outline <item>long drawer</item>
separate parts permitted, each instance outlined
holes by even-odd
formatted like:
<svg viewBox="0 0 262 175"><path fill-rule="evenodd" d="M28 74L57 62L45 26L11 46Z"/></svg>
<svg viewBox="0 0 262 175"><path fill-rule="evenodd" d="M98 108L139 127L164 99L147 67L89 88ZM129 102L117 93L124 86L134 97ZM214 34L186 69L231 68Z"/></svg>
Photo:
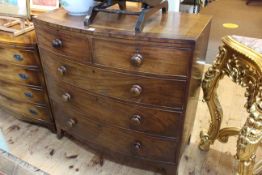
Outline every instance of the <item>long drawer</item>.
<svg viewBox="0 0 262 175"><path fill-rule="evenodd" d="M0 94L4 95L12 99L15 99L21 101L33 103L44 106L46 105L45 95L45 91L41 88L35 88L22 85L20 85L9 83L8 82L0 81Z"/></svg>
<svg viewBox="0 0 262 175"><path fill-rule="evenodd" d="M53 81L49 83L49 89L53 89L48 93L53 101L57 102L57 108L68 109L73 108L88 116L92 120L109 125L129 129L145 132L149 134L170 137L176 137L180 134L178 128L180 127L180 123L182 115L181 112L174 112L154 109L126 103L123 103L113 99L107 97L99 96L92 94L80 89L64 83L60 83Z"/></svg>
<svg viewBox="0 0 262 175"><path fill-rule="evenodd" d="M103 150L111 152L119 153L130 156L139 157L145 159L162 161L167 162L175 162L175 156L177 149L177 144L175 140L167 140L155 137L148 136L144 134L135 132L129 130L119 129L113 127L105 126L88 119L88 118L77 111L72 109L68 110L60 107L53 103L54 115L56 122L57 128L61 129L72 135L80 140L84 142L91 143L103 148Z"/></svg>
<svg viewBox="0 0 262 175"><path fill-rule="evenodd" d="M50 120L48 112L48 108L41 106L35 105L28 103L12 100L2 95L0 95L0 106L1 106L19 115L20 117L21 115L23 119L28 119L37 120L41 121L50 122Z"/></svg>
<svg viewBox="0 0 262 175"><path fill-rule="evenodd" d="M177 48L171 45L165 43L143 42L123 40L117 40L109 39L111 40L99 39L94 39L93 47L94 49L93 60L94 64L101 65L108 67L137 72L147 73L159 75L180 76L184 77L188 76L189 71L190 59L192 53L189 48Z"/></svg>
<svg viewBox="0 0 262 175"><path fill-rule="evenodd" d="M15 82L19 84L30 85L37 86L41 86L41 79L40 77L42 76L40 70L38 69L33 69L26 67L25 68L17 66L9 65L5 65L0 63L0 80L5 81L10 81Z"/></svg>
<svg viewBox="0 0 262 175"><path fill-rule="evenodd" d="M147 76L137 75L112 71L107 70L86 65L77 63L56 55L53 53L47 52L42 49L42 60L47 81L48 83L50 77L54 78L58 81L63 81L70 84L95 93L119 99L130 102L135 102L135 103L173 108L182 109L185 100L186 86L186 80L163 79Z"/></svg>
<svg viewBox="0 0 262 175"><path fill-rule="evenodd" d="M3 64L7 64L5 63L19 65L24 66L39 67L38 58L35 52L33 51L27 50L29 51L16 49L6 48L1 48L0 46L0 63Z"/></svg>

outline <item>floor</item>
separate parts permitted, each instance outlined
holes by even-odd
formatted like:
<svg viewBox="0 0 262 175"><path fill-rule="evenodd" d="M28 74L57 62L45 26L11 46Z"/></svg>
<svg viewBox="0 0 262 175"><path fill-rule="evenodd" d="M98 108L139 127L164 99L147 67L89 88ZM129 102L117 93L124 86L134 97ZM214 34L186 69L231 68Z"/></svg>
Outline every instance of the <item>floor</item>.
<svg viewBox="0 0 262 175"><path fill-rule="evenodd" d="M217 53L217 49L221 42L221 37L228 35L240 35L258 38L262 38L262 1L258 2L253 2L246 6L246 0L215 0L208 4L207 8L202 8L200 12L202 14L207 14L213 16L210 36L209 45L207 53L207 62L212 63ZM234 29L226 28L222 27L224 23L233 23L238 25L239 27Z"/></svg>
<svg viewBox="0 0 262 175"><path fill-rule="evenodd" d="M51 133L47 129L22 122L17 120L13 117L1 110L0 111L0 127L6 142L9 152L21 159L53 175L139 175L158 175L158 173L146 171L129 167L106 160L101 168L98 157L89 150L84 148L77 143L65 137L61 140L57 140L56 135ZM192 135L191 143L187 148L180 162L179 171L179 175L229 175L235 172L237 164L233 157L236 149L236 137L231 137L226 145L216 141L209 152L203 152L198 149L199 137L199 132L207 127L209 123L209 115L207 107L200 99L199 102L196 119ZM246 119L247 113L243 107L245 102L244 94L244 90L231 82L228 78L221 82L218 93L224 110L224 115L223 126L232 126L241 127L244 123ZM262 147L260 147L257 156L258 160L262 160Z"/></svg>

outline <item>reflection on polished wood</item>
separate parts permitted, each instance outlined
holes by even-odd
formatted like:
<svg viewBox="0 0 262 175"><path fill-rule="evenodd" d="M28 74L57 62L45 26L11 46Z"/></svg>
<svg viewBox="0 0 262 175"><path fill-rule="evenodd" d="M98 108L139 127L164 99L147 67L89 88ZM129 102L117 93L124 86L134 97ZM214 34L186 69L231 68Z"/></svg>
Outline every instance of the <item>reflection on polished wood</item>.
<svg viewBox="0 0 262 175"><path fill-rule="evenodd" d="M239 161L239 166L238 173L241 175L252 175L255 164L256 151L262 139L262 65L262 54L240 43L235 37L228 36L223 38L223 45L219 49L219 53L215 62L208 70L205 75L202 86L204 94L204 100L207 104L211 115L211 123L207 133L201 132L201 136L200 149L207 151L217 138L220 142L227 142L229 136L235 135L239 135L237 146L237 152L236 157ZM216 90L218 86L218 83L225 75L231 78L233 82L237 83L246 89L245 95L247 99L245 106L249 115L246 122L242 128L243 129L233 128L228 128L220 129L223 116L223 112L217 96ZM257 169L262 168L256 165ZM259 173L255 170L254 172Z"/></svg>

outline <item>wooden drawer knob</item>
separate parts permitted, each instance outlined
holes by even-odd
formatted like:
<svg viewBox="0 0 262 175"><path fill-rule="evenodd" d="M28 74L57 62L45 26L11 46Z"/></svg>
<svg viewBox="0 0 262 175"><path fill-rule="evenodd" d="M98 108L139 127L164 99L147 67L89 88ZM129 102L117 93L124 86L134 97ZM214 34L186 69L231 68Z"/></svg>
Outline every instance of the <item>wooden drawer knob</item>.
<svg viewBox="0 0 262 175"><path fill-rule="evenodd" d="M131 94L135 97L141 96L140 95L142 92L142 87L138 85L133 85L130 90Z"/></svg>
<svg viewBox="0 0 262 175"><path fill-rule="evenodd" d="M68 93L66 93L62 95L63 100L66 102L67 102L71 99L71 95Z"/></svg>
<svg viewBox="0 0 262 175"><path fill-rule="evenodd" d="M21 55L16 54L13 56L16 61L23 61L23 59Z"/></svg>
<svg viewBox="0 0 262 175"><path fill-rule="evenodd" d="M130 120L131 120L133 124L138 125L140 125L142 121L142 117L139 115L133 115Z"/></svg>
<svg viewBox="0 0 262 175"><path fill-rule="evenodd" d="M132 65L138 67L142 65L143 63L143 56L140 54L137 53L133 55L130 60Z"/></svg>
<svg viewBox="0 0 262 175"><path fill-rule="evenodd" d="M133 145L133 147L134 151L139 152L142 150L142 143L140 141L136 141Z"/></svg>
<svg viewBox="0 0 262 175"><path fill-rule="evenodd" d="M57 70L62 77L66 72L67 70L65 66L60 66L60 68L59 66Z"/></svg>
<svg viewBox="0 0 262 175"><path fill-rule="evenodd" d="M55 48L61 48L62 46L63 45L61 40L59 39L54 39L52 42L52 46Z"/></svg>
<svg viewBox="0 0 262 175"><path fill-rule="evenodd" d="M73 128L77 123L75 119L69 119L67 122L68 127Z"/></svg>

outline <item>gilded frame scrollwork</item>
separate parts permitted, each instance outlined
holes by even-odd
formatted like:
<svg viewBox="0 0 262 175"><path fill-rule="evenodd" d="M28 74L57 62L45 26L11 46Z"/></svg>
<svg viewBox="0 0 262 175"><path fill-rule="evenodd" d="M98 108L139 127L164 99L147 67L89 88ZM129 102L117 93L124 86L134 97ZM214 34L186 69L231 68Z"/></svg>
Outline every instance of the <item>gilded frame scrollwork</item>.
<svg viewBox="0 0 262 175"><path fill-rule="evenodd" d="M228 141L228 137L234 135L238 135L237 150L236 157L239 161L238 175L252 175L255 162L255 153L259 144L262 140L262 54L258 53L235 40L234 38L228 36L223 39L223 46L220 46L218 55L213 65L208 70L205 75L202 85L202 87L204 94L204 100L207 104L211 115L211 122L207 133L201 132L200 136L201 140L199 146L201 150L208 151L210 146L217 139L222 142L226 143ZM235 128L233 127L220 129L223 116L223 112L220 104L218 100L216 91L219 82L225 75L231 78L232 81L247 89L245 95L247 99L245 106L249 115L245 124L242 128Z"/></svg>

